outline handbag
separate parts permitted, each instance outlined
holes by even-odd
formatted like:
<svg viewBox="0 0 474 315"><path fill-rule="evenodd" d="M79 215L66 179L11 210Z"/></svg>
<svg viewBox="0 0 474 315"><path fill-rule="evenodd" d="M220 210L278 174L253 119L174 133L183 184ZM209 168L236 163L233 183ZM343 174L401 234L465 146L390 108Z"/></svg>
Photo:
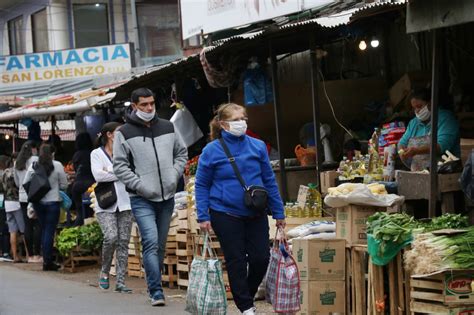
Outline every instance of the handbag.
<svg viewBox="0 0 474 315"><path fill-rule="evenodd" d="M229 161L238 179L244 190L244 203L246 207L260 214L267 214L268 210L268 193L265 187L255 185L247 186L235 162L235 158L231 154L225 142L222 138L219 138L219 142L220 142Z"/></svg>
<svg viewBox="0 0 474 315"><path fill-rule="evenodd" d="M28 202L36 203L41 201L41 200L51 189L49 181L49 177L46 172L45 168L39 163L35 162L33 165L34 172L29 182L25 183L23 186L26 192L27 192Z"/></svg>
<svg viewBox="0 0 474 315"><path fill-rule="evenodd" d="M195 246L194 253L194 257L191 266L189 277L189 286L187 290L185 311L197 315L224 315L227 311L227 300L226 291L223 278L222 263L217 257L215 253L211 248L209 244L209 236L207 231L205 235L200 235ZM196 249L199 247L199 239L204 237L204 243L202 249L201 256L197 255ZM209 257L206 257L207 252L209 252Z"/></svg>
<svg viewBox="0 0 474 315"><path fill-rule="evenodd" d="M117 201L117 197L114 182L99 182L95 188L94 191L96 198L96 200L98 204L101 209L106 209L114 205Z"/></svg>

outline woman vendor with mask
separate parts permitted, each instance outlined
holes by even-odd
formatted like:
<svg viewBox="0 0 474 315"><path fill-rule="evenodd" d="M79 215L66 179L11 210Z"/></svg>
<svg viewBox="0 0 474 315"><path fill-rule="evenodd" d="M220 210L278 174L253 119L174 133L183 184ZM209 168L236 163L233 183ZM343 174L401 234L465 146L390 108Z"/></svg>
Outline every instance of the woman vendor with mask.
<svg viewBox="0 0 474 315"><path fill-rule="evenodd" d="M409 123L405 133L398 144L400 157L405 164L410 167L411 171L420 171L429 167L430 161L429 155L430 151L431 119L431 94L429 89L419 89L413 91L410 97L410 102L416 116ZM447 110L440 109L438 119L438 155L444 154L446 150L459 157L460 153L459 125L453 113Z"/></svg>

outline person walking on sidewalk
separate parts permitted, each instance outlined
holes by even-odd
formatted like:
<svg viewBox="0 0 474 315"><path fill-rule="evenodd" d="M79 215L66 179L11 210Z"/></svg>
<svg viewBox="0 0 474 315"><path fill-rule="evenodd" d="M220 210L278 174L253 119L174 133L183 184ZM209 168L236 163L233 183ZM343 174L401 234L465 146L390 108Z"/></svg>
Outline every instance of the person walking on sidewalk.
<svg viewBox="0 0 474 315"><path fill-rule="evenodd" d="M34 202L33 206L35 213L39 220L42 231L42 243L43 265L43 271L56 271L61 267L53 262L53 251L54 237L59 219L60 215L60 205L61 199L59 191L67 189L68 183L64 168L61 162L54 160L54 147L48 144L43 144L40 148L38 160L30 165L25 176L23 184L28 183L37 169L42 168L48 177L50 189L42 199L38 202Z"/></svg>
<svg viewBox="0 0 474 315"><path fill-rule="evenodd" d="M187 158L187 150L179 136L175 131L172 123L157 116L155 109L155 101L153 92L145 88L141 88L132 92L131 98L133 111L126 118L127 122L116 133L113 149L114 161L114 172L118 179L123 182L130 193L132 212L137 222L142 240L142 250L147 284L152 306L165 306L165 299L161 283L161 273L170 221L174 206L174 197L178 182L183 173Z"/></svg>
<svg viewBox="0 0 474 315"><path fill-rule="evenodd" d="M269 224L266 212L253 210L247 207L244 202L244 196L243 181L246 187L253 185L259 186L266 190L268 195L268 206L279 227L285 228L285 218L283 204L269 159L266 144L262 141L246 135L247 123L247 116L245 107L232 103L219 106L216 117L210 123L212 141L205 147L199 159L196 177L195 188L198 221L202 230L209 231L213 229L219 240L223 251L231 289L234 300L238 308L243 314L250 315L255 314L254 298L260 284L267 270L270 255L269 238ZM237 170L232 169L234 162Z"/></svg>
<svg viewBox="0 0 474 315"><path fill-rule="evenodd" d="M115 131L119 128L121 124L116 122L109 122L104 125L97 139L97 148L91 152L91 171L97 183L107 183L107 189L104 193L109 193L109 189L115 191L116 199L114 203L103 208L97 201L95 207L96 216L104 236L102 248L102 265L99 283L101 289L109 289L109 274L114 253L116 250L116 265L117 269L116 286L115 291L122 293L132 293L132 290L125 286L125 275L128 265L128 246L130 239L132 220L131 208L129 195L126 191L124 184L118 180L113 171L113 146ZM100 197L96 195L96 201Z"/></svg>
<svg viewBox="0 0 474 315"><path fill-rule="evenodd" d="M19 263L24 261L20 257L17 246L19 234L24 234L25 230L25 223L20 206L19 197L19 190L15 183L14 174L14 170L11 159L8 163L8 168L5 169L1 180L3 187L5 208L10 236L10 245L14 263Z"/></svg>
<svg viewBox="0 0 474 315"><path fill-rule="evenodd" d="M41 228L38 219L34 217L30 218L28 215L28 196L22 184L24 180L27 170L32 163L38 160L37 153L37 144L32 141L27 141L22 146L14 166L15 183L19 189L19 200L25 224L25 231L24 235L29 257L28 258L28 263L42 263L41 252Z"/></svg>

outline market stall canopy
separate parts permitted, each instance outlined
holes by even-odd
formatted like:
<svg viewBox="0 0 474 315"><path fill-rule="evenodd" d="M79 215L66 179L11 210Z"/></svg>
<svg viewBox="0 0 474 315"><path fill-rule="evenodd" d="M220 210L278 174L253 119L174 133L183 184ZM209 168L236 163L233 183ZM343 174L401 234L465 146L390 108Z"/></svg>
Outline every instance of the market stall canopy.
<svg viewBox="0 0 474 315"><path fill-rule="evenodd" d="M87 111L98 105L111 101L115 97L116 93L107 93L103 90L88 90L76 94L57 97L51 99L47 101L39 102L34 104L30 104L1 113L0 114L0 122L14 122L24 118L34 118L75 113L79 113Z"/></svg>
<svg viewBox="0 0 474 315"><path fill-rule="evenodd" d="M225 54L232 53L244 59L248 56L262 50L269 40L278 40L279 44L275 46L276 53L281 54L308 50L308 32L314 33L319 43L340 38L347 25L359 19L405 8L406 0L365 4L351 2L350 5L344 2L339 2L325 9L323 15L319 12L314 13L318 17L291 23L280 22L266 28L255 29L249 32L214 41L205 54L207 59L211 64L219 61ZM163 65L148 68L142 73L133 77L129 82L117 87L113 91L117 92L116 100L127 100L133 90L140 87L153 87L163 83L170 83L180 76L190 77L195 76L204 76L198 53Z"/></svg>

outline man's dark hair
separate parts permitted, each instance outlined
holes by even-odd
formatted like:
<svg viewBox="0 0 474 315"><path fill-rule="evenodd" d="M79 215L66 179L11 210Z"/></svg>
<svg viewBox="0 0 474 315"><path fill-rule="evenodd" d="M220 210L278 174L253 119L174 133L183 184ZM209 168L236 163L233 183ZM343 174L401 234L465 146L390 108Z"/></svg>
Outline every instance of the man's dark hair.
<svg viewBox="0 0 474 315"><path fill-rule="evenodd" d="M146 88L139 88L135 90L134 90L131 95L131 102L136 104L139 102L139 98L142 97L149 97L153 96L154 98L154 94L150 89Z"/></svg>
<svg viewBox="0 0 474 315"><path fill-rule="evenodd" d="M427 88L421 88L412 90L410 96L410 100L415 99L422 100L426 102L430 102L431 100L431 90Z"/></svg>

